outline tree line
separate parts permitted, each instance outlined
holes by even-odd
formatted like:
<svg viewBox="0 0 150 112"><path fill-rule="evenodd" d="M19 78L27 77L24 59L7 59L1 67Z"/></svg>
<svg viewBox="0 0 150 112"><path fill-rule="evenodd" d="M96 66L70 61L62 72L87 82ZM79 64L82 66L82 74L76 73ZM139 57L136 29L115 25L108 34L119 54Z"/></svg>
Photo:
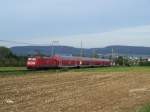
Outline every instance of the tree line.
<svg viewBox="0 0 150 112"><path fill-rule="evenodd" d="M4 47L0 47L0 67L4 67L5 65L5 67L14 66L25 66L27 57L21 56L17 56L12 53L9 48Z"/></svg>

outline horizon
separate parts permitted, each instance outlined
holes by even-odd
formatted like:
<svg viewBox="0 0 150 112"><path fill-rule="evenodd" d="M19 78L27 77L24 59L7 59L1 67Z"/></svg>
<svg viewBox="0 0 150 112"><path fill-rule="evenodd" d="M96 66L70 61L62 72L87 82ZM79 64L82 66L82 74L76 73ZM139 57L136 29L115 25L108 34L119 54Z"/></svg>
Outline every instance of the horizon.
<svg viewBox="0 0 150 112"><path fill-rule="evenodd" d="M66 0L57 0L53 1L45 0L25 0L21 1L17 0L9 1L1 1L0 6L0 13L1 11L0 18L1 18L0 25L1 23L0 30L0 40L4 40L36 44L43 44L43 43L48 45L52 44L52 41L60 41L56 44L70 46L79 47L82 40L84 48L93 48L109 46L117 44L127 46L141 46L150 47L150 13L149 15L150 9L149 5L150 1L148 0L142 0L144 1L136 0L128 0L124 1L116 0L92 0L94 1L86 0L81 1L79 0L74 1ZM1 46L11 47L14 46L23 45L25 44L20 44L8 42L0 41Z"/></svg>
<svg viewBox="0 0 150 112"><path fill-rule="evenodd" d="M82 46L83 49L94 49L97 48L95 49L100 48L115 47L139 47L150 48L149 46L134 46L130 45L132 46L128 45L107 45L109 46L95 47L89 47L89 48ZM9 47L7 48L21 47L52 47L52 45L25 45L23 46L15 46ZM73 46L69 45L71 46L67 45L53 45L56 47L64 47L62 46L67 47L79 48L79 49L82 47L77 47ZM5 45L4 47L6 47ZM0 47L1 47L1 46L0 45Z"/></svg>

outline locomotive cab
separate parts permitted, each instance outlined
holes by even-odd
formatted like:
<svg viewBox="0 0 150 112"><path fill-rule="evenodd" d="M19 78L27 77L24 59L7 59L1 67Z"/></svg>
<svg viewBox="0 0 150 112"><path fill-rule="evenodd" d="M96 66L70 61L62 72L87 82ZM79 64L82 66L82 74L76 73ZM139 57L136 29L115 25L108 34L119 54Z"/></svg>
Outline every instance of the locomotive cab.
<svg viewBox="0 0 150 112"><path fill-rule="evenodd" d="M27 59L27 63L26 64L28 69L31 69L36 68L37 64L37 59L38 61L37 57L32 57L34 58L29 58Z"/></svg>

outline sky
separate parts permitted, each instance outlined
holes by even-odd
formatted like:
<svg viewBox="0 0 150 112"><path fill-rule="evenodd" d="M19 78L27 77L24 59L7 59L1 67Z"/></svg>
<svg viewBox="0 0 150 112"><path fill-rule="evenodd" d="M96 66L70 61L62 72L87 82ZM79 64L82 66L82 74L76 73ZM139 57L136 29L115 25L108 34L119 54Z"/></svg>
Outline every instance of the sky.
<svg viewBox="0 0 150 112"><path fill-rule="evenodd" d="M0 0L0 40L6 40L29 43L36 44L45 44L50 45L54 41L59 41L58 45L67 45L69 46L80 47L81 40L83 44L83 47L89 48L94 47L102 47L112 45L118 45L141 46L150 46L150 0ZM8 43L0 41L0 46L4 45L9 47L22 45L24 44Z"/></svg>

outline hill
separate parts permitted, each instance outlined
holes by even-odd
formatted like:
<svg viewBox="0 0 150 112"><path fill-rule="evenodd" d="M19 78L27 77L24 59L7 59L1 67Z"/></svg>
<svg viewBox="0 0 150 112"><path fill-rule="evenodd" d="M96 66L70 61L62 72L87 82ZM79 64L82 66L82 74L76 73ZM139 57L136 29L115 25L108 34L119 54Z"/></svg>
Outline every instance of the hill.
<svg viewBox="0 0 150 112"><path fill-rule="evenodd" d="M95 53L102 54L106 55L111 53L113 48L114 50L114 52L121 55L123 54L124 55L137 55L141 56L146 55L150 55L150 47L146 47L130 46L106 46L108 47L100 48L84 48L83 51L85 56L92 56L90 55L94 52L92 51L96 51L97 52ZM45 55L50 55L52 51L52 46L18 46L14 47L10 48L10 49L14 54L24 56L36 54L37 52ZM67 46L55 46L54 48L54 52L57 54L65 54L69 55L70 54L75 55L79 55L80 53L80 48L78 48Z"/></svg>

